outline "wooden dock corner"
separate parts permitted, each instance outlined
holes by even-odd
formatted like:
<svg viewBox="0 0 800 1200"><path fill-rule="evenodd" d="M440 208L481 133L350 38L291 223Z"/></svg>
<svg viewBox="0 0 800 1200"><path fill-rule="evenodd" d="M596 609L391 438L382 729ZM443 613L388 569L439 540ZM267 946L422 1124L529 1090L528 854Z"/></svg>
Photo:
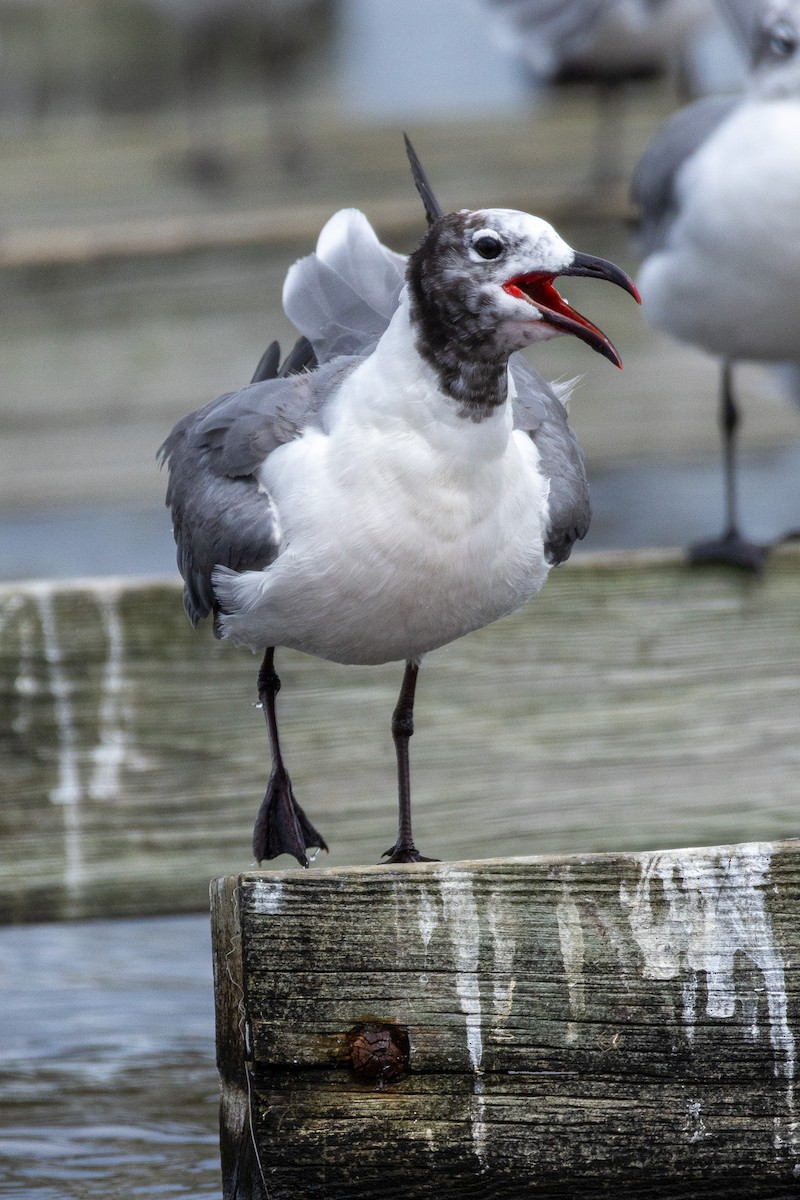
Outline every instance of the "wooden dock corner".
<svg viewBox="0 0 800 1200"><path fill-rule="evenodd" d="M475 1196L517 1200L522 1197L781 1198L800 1189L800 1135L795 1100L798 1012L800 841L642 853L545 857L315 871L251 872L214 881L212 893L223 1175L225 1200L372 1200Z"/></svg>

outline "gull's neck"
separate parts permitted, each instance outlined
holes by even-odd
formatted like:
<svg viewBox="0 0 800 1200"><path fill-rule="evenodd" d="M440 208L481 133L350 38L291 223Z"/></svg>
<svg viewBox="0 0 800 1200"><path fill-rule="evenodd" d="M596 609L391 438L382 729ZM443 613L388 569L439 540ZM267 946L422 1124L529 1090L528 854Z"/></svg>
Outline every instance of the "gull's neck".
<svg viewBox="0 0 800 1200"><path fill-rule="evenodd" d="M505 404L508 394L508 355L498 350L494 323L484 311L471 312L467 305L460 308L457 318L453 317L454 305L444 306L440 289L429 285L413 270L409 270L407 291L410 322L417 352L436 374L440 390L456 404L459 416L478 422L489 416Z"/></svg>

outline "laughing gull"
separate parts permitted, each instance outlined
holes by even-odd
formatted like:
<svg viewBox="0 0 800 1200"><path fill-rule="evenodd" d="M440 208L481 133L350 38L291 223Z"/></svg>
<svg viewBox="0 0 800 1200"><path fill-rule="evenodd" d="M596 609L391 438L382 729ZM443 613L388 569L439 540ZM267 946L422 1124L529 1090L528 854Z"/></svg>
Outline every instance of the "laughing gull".
<svg viewBox="0 0 800 1200"><path fill-rule="evenodd" d="M424 654L518 609L540 590L551 566L564 561L589 526L590 508L583 459L560 397L516 352L536 342L571 333L619 366L620 360L608 337L558 295L555 276L585 276L610 281L638 296L630 278L612 263L575 251L542 219L506 208L443 213L411 147L406 146L428 220L429 232L407 260L381 245L363 213L341 210L323 228L314 253L294 264L284 281L283 308L304 337L281 368L276 344L267 350L251 386L217 400L180 421L162 446L187 614L193 624L213 612L215 634L264 654L257 686L270 737L273 769L255 825L253 851L259 861L287 853L308 866L307 849L328 847L294 798L277 735L274 648L281 645L344 664L406 663L392 726L398 768L399 826L397 840L384 856L392 863L424 861L412 839L408 747L419 663Z"/></svg>
<svg viewBox="0 0 800 1200"><path fill-rule="evenodd" d="M800 0L769 0L763 7L751 7L748 31L752 67L748 89L742 98L709 97L678 112L659 130L643 156L633 180L632 198L640 209L642 244L646 254L638 280L646 315L654 326L722 358L720 419L723 439L727 521L722 537L690 549L694 562L724 561L759 570L766 550L741 536L737 517L735 462L738 415L732 387L733 363L743 359L800 365ZM744 0L735 10L741 24Z"/></svg>

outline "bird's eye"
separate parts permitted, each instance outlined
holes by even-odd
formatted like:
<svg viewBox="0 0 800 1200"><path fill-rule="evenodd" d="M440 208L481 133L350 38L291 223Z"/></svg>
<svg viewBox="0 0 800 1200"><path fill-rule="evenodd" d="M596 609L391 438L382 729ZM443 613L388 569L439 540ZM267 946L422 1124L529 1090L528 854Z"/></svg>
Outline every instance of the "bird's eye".
<svg viewBox="0 0 800 1200"><path fill-rule="evenodd" d="M780 57L788 57L793 54L797 47L797 38L795 33L787 23L779 22L769 33L769 45L771 50Z"/></svg>
<svg viewBox="0 0 800 1200"><path fill-rule="evenodd" d="M490 260L497 259L503 252L504 247L501 238L496 233L487 231L480 233L474 237L472 244L473 248L483 259Z"/></svg>

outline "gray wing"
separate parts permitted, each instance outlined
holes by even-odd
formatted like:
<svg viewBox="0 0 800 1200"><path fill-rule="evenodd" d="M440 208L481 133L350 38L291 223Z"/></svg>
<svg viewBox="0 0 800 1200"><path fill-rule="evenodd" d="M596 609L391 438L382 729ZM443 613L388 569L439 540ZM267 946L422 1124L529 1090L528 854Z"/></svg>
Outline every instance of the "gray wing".
<svg viewBox="0 0 800 1200"><path fill-rule="evenodd" d="M509 363L517 392L513 406L515 427L529 433L539 452L542 471L550 480L549 507L549 526L546 534L545 551L549 561L555 565L566 561L576 540L583 539L588 531L591 517L591 505L583 455L575 435L569 426L565 407L553 390L527 363L520 355L513 355Z"/></svg>
<svg viewBox="0 0 800 1200"><path fill-rule="evenodd" d="M675 179L680 168L702 145L740 103L739 98L728 96L708 96L678 111L659 128L641 158L634 174L631 186L631 199L640 212L639 236L641 253L646 254L662 247L676 210Z"/></svg>
<svg viewBox="0 0 800 1200"><path fill-rule="evenodd" d="M179 421L159 450L159 458L170 468L166 501L171 511L179 568L184 581L184 606L193 625L216 609L210 574L218 564L237 570L261 570L274 560L280 546L280 527L272 499L259 487L254 473L270 452L314 423L324 428L324 406L342 379L356 365L356 358L335 361L313 372L262 380L238 392L225 395Z"/></svg>
<svg viewBox="0 0 800 1200"><path fill-rule="evenodd" d="M752 60L757 47L759 20L764 11L764 4L759 0L717 0L716 7L720 12L748 60Z"/></svg>
<svg viewBox="0 0 800 1200"><path fill-rule="evenodd" d="M262 569L274 560L280 546L280 526L273 502L258 486L255 472L273 450L314 424L325 430L326 406L345 376L369 353L386 329L397 306L404 279L406 259L382 246L363 214L353 209L335 213L321 232L315 252L296 262L287 275L283 297L285 311L303 335L280 369L278 347L271 344L258 364L251 387L223 396L177 423L158 454L170 469L167 501L172 513L179 568L184 579L184 605L193 625L216 609L210 574L218 564L235 570Z"/></svg>

